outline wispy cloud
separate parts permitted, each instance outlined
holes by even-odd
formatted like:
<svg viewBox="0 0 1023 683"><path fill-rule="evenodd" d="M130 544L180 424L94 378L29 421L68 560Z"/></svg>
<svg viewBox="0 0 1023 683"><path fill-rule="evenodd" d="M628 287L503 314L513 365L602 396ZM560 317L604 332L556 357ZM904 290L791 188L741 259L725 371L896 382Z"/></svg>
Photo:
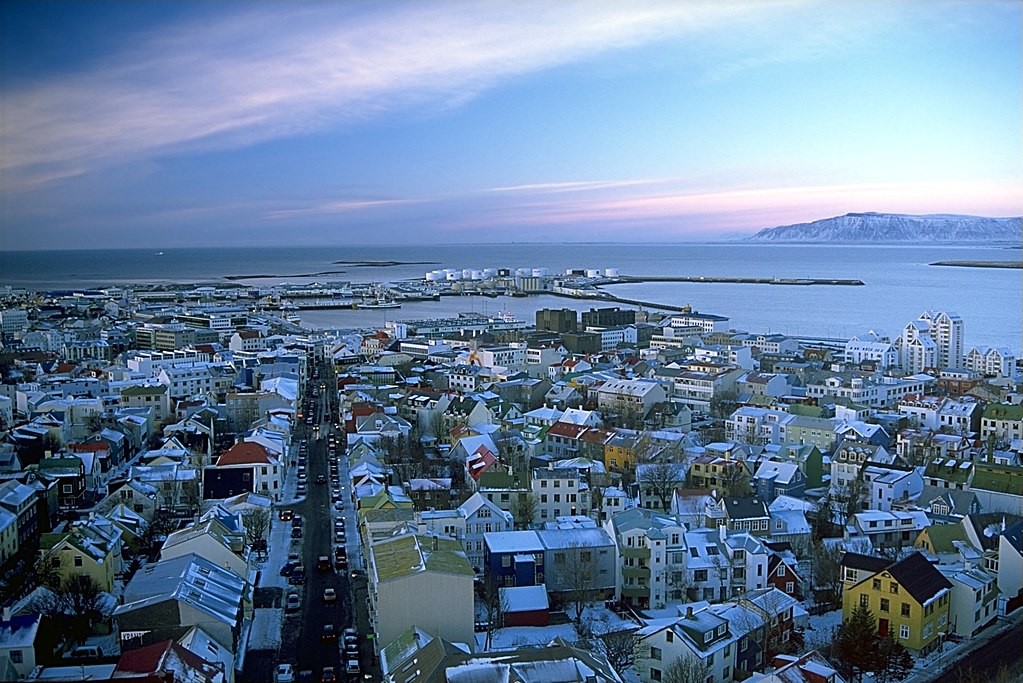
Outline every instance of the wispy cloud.
<svg viewBox="0 0 1023 683"><path fill-rule="evenodd" d="M422 199L380 199L378 200L353 200L327 201L307 206L285 209L277 209L266 212L264 217L271 220L284 220L305 217L326 216L350 213L363 210L421 204L430 200Z"/></svg>
<svg viewBox="0 0 1023 683"><path fill-rule="evenodd" d="M378 5L319 5L301 10L287 3L258 4L240 13L231 5L232 14L201 24L165 28L161 33L141 37L86 73L62 74L3 92L0 169L7 187L26 188L114 163L163 153L234 147L372 118L382 112L413 105L457 106L504 79L658 39L721 25L735 17L767 7L761 3L673 2L644 4L604 2L529 3L389 3Z"/></svg>

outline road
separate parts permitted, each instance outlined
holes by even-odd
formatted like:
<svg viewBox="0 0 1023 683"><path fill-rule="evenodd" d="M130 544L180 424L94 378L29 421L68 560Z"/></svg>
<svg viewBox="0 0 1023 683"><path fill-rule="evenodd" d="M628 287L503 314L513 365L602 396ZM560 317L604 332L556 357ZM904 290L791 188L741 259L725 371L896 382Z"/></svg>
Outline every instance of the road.
<svg viewBox="0 0 1023 683"><path fill-rule="evenodd" d="M1008 667L1010 671L1019 672L1023 669L1023 626L1018 625L995 637L990 641L958 661L931 683L959 683L972 680L987 680L1003 667ZM975 679L970 676L975 675Z"/></svg>

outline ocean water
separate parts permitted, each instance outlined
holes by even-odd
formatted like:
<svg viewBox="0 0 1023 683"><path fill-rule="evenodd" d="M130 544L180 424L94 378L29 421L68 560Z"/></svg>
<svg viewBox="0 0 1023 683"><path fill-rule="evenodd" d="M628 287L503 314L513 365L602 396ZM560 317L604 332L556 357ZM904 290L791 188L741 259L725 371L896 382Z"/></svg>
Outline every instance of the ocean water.
<svg viewBox="0 0 1023 683"><path fill-rule="evenodd" d="M1023 274L1017 269L943 267L928 265L941 260L1004 261L1020 259L1020 247L825 245L770 245L743 243L706 244L552 244L449 245L377 247L269 248L0 252L0 284L39 290L95 287L146 282L224 284L232 281L248 285L342 281L381 283L423 277L427 271L439 268L547 268L552 274L571 268L616 268L622 275L665 275L785 278L856 278L866 283L862 287L753 285L713 283L648 283L611 286L610 291L618 296L671 305L691 305L695 310L728 316L733 328L751 331L842 338L874 328L896 336L904 325L927 309L955 311L965 319L966 347L982 344L1009 347L1019 355L1023 352ZM599 303L546 296L524 298L447 297L440 302L405 303L401 309L302 311L303 325L316 328L344 328L380 325L387 320L448 316L465 311L492 313L510 311L529 321L538 307L568 307L583 311ZM384 261L400 262L396 265L357 265Z"/></svg>

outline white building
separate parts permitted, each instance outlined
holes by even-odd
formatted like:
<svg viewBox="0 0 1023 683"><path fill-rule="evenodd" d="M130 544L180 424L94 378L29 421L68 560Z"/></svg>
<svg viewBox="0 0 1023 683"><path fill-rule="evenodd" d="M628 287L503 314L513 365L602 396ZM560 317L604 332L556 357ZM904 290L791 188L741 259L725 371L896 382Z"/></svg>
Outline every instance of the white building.
<svg viewBox="0 0 1023 683"><path fill-rule="evenodd" d="M989 377L1012 377L1016 359L1011 350L1006 347L975 346L968 351L964 359L963 367Z"/></svg>

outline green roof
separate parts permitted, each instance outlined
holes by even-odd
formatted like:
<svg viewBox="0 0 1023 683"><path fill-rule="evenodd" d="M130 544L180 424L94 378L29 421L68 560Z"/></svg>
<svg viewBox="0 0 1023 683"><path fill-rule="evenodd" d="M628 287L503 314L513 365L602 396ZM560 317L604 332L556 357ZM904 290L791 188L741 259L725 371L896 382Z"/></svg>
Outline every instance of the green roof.
<svg viewBox="0 0 1023 683"><path fill-rule="evenodd" d="M952 552L956 550L953 541L967 541L965 531L959 523L954 524L939 524L930 526L925 530L935 552Z"/></svg>
<svg viewBox="0 0 1023 683"><path fill-rule="evenodd" d="M975 474L970 488L1009 494L1023 497L1023 469L1014 467L979 463L975 465Z"/></svg>
<svg viewBox="0 0 1023 683"><path fill-rule="evenodd" d="M794 415L806 417L821 418L824 414L824 410L817 406L813 406L797 404L788 406L788 412Z"/></svg>
<svg viewBox="0 0 1023 683"><path fill-rule="evenodd" d="M457 541L448 538L419 536L410 534L375 544L372 549L376 572L379 582L406 577L424 571L473 577L474 573L461 546Z"/></svg>
<svg viewBox="0 0 1023 683"><path fill-rule="evenodd" d="M989 404L984 410L983 415L983 419L1019 421L1023 420L1023 404L996 404Z"/></svg>

